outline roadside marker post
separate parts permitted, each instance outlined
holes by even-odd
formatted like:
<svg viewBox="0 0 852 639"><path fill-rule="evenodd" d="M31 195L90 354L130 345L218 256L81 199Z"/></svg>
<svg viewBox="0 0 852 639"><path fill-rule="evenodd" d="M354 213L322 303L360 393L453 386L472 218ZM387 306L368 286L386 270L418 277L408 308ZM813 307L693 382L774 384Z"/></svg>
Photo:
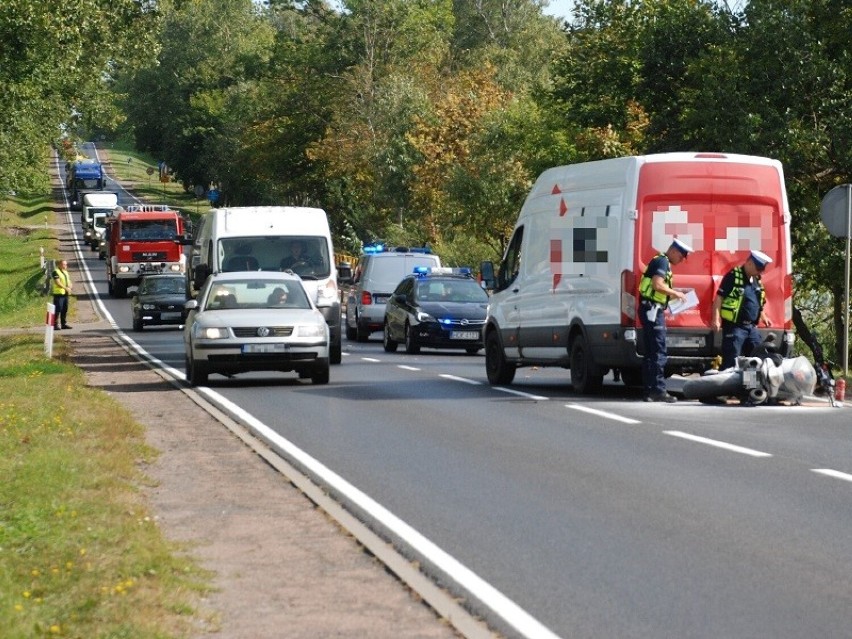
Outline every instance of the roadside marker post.
<svg viewBox="0 0 852 639"><path fill-rule="evenodd" d="M54 330L55 314L56 309L54 304L50 303L47 303L46 324L45 328L44 349L45 354L48 358L52 358L52 351Z"/></svg>

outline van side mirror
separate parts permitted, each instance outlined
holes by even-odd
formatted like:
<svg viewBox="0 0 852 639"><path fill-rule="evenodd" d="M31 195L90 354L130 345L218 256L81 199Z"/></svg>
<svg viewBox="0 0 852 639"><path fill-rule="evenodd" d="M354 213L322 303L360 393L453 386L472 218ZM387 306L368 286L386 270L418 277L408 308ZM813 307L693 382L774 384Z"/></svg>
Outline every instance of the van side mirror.
<svg viewBox="0 0 852 639"><path fill-rule="evenodd" d="M192 272L193 278L193 285L196 290L201 288L209 275L212 272L207 264L199 264L194 267Z"/></svg>
<svg viewBox="0 0 852 639"><path fill-rule="evenodd" d="M489 261L485 261L480 264L480 275L485 289L494 289L496 284L496 278L493 263Z"/></svg>

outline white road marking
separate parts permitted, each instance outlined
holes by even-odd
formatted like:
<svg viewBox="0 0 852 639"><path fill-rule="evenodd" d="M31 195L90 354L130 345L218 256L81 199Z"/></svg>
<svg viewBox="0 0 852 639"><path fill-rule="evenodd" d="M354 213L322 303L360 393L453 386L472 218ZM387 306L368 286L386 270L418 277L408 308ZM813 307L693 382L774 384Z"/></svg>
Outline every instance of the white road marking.
<svg viewBox="0 0 852 639"><path fill-rule="evenodd" d="M199 387L195 391L214 400L273 447L321 478L322 482L335 490L383 524L385 528L402 539L436 566L447 574L524 637L530 639L559 639L557 635L504 594L429 539L329 468L285 438L242 408L209 388Z"/></svg>
<svg viewBox="0 0 852 639"><path fill-rule="evenodd" d="M421 369L419 368L406 365L399 365L398 368L411 371L420 371Z"/></svg>
<svg viewBox="0 0 852 639"><path fill-rule="evenodd" d="M595 409L578 404L565 404L566 407L591 414L629 424L636 424L643 423L639 420L625 417L612 413Z"/></svg>
<svg viewBox="0 0 852 639"><path fill-rule="evenodd" d="M539 400L544 401L549 399L548 397L527 393L513 389L498 386L494 386L493 389L499 391L524 397L535 400Z"/></svg>
<svg viewBox="0 0 852 639"><path fill-rule="evenodd" d="M380 362L381 360L376 358L362 357L362 361L364 361L376 363Z"/></svg>
<svg viewBox="0 0 852 639"><path fill-rule="evenodd" d="M834 470L830 469L812 469L813 472L836 478L851 482L852 482L852 474L849 474Z"/></svg>
<svg viewBox="0 0 852 639"><path fill-rule="evenodd" d="M440 374L439 376L445 379L454 381L458 381L472 385L482 385L482 382L479 381L448 374Z"/></svg>
<svg viewBox="0 0 852 639"><path fill-rule="evenodd" d="M662 431L666 434L701 443L743 454L749 455L755 457L772 457L771 454L755 450L716 440L693 435L679 431Z"/></svg>

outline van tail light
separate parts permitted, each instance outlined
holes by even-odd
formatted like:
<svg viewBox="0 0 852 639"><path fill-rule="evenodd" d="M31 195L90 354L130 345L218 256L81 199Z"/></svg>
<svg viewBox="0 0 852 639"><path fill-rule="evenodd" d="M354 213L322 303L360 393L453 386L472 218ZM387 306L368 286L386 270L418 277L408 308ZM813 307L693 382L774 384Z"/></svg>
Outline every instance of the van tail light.
<svg viewBox="0 0 852 639"><path fill-rule="evenodd" d="M621 276L621 326L635 326L636 314L637 285L635 274L632 270L623 270Z"/></svg>
<svg viewBox="0 0 852 639"><path fill-rule="evenodd" d="M365 305L371 305L373 301L371 293L367 291L362 291L360 304Z"/></svg>

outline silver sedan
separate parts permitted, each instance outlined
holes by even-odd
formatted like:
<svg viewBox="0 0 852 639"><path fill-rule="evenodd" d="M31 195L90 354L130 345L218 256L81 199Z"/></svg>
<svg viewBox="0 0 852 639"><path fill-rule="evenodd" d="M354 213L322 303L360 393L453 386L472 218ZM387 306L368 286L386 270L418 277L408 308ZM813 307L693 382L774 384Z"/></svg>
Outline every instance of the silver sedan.
<svg viewBox="0 0 852 639"><path fill-rule="evenodd" d="M258 271L254 272L233 272L214 274L208 278L197 299L187 301L185 307L189 313L184 331L187 379L191 385L205 384L210 374L216 373L231 377L236 374L252 371L268 371L297 372L300 378L310 378L315 385L329 383L329 328L323 317L308 296L299 277L291 273Z"/></svg>

